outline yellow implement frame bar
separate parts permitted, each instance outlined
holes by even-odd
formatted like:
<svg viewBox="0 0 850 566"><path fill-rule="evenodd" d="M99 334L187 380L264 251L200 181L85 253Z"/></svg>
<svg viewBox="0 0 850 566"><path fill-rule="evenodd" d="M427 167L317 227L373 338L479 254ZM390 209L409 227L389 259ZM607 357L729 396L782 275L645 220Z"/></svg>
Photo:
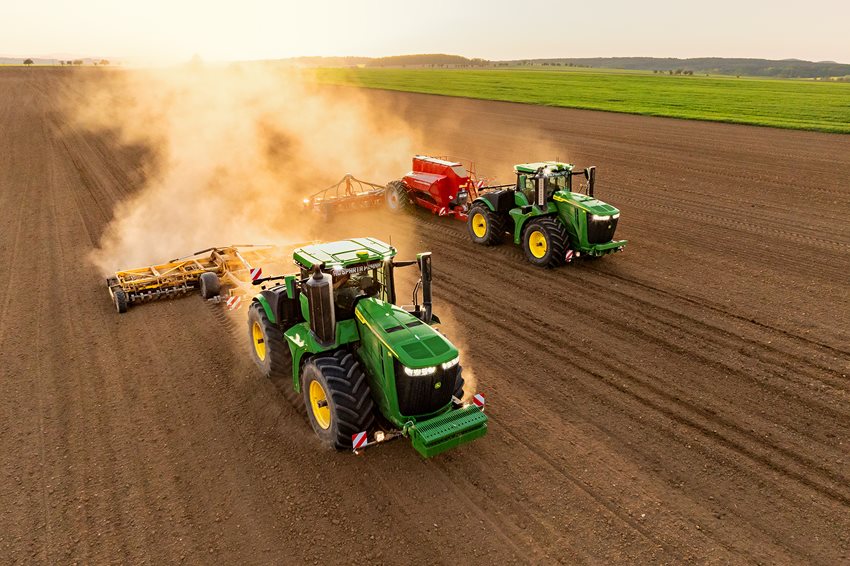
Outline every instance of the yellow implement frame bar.
<svg viewBox="0 0 850 566"><path fill-rule="evenodd" d="M110 294L117 305L120 301L124 301L127 305L161 298L177 296L191 292L198 288L200 278L203 273L214 273L223 283L231 286L230 294L250 292L252 288L251 281L251 269L280 261L280 249L272 246L241 245L206 249L186 257L174 259L166 263L133 269L118 271L106 280Z"/></svg>

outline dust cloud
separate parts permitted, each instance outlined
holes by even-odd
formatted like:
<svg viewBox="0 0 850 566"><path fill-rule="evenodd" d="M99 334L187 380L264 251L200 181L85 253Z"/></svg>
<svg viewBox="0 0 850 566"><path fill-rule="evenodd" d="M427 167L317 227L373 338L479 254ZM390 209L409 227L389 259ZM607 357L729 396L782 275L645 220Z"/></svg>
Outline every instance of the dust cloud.
<svg viewBox="0 0 850 566"><path fill-rule="evenodd" d="M249 243L287 245L313 238L317 218L305 212L301 199L351 173L382 184L407 170L418 134L401 120L376 111L357 90L316 86L297 70L272 64L245 63L222 66L194 65L168 69L105 72L87 80L72 110L77 125L94 132L114 131L124 144L141 146L149 150L142 187L115 208L114 215L91 259L103 273L164 261L212 246Z"/></svg>

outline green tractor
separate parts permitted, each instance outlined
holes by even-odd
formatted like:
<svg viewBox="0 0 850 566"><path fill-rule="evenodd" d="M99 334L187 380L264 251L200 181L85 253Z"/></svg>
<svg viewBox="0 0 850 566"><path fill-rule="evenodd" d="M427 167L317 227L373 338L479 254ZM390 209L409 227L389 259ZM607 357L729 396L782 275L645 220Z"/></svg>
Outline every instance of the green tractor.
<svg viewBox="0 0 850 566"><path fill-rule="evenodd" d="M558 267L580 256L597 257L621 251L628 241L613 239L620 213L618 209L594 198L595 166L577 171L572 164L549 161L516 165L514 169L517 177L516 184L497 187L492 190L481 192L473 202L468 214L467 226L472 242L483 245L495 245L501 243L506 233L512 233L514 244L522 244L527 259L533 264L542 267ZM586 193L573 192L573 176L584 176Z"/></svg>
<svg viewBox="0 0 850 566"><path fill-rule="evenodd" d="M267 377L291 377L294 390L303 395L309 422L324 445L337 449L357 449L401 436L409 437L416 451L427 458L485 435L488 421L483 411L483 397L477 394L471 403L463 403L464 385L458 349L432 326L440 321L431 308L431 252L420 253L414 261L395 261L396 249L378 240L366 238L304 246L294 251L294 261L301 271L295 274L257 279L254 284L263 284L263 290L252 300L247 321L253 359ZM413 293L413 306L406 309L396 306L395 269L417 265L421 274ZM420 289L423 300L421 306L417 300Z"/></svg>

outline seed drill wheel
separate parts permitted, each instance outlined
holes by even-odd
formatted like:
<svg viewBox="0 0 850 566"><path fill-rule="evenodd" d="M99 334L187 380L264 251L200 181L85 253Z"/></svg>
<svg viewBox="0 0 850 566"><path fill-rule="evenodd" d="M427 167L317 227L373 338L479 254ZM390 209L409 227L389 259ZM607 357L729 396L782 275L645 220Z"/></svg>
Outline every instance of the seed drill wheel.
<svg viewBox="0 0 850 566"><path fill-rule="evenodd" d="M359 432L368 431L374 422L374 405L366 375L353 353L341 349L336 351L316 355L304 365L301 375L301 386L310 423L322 443L331 448L342 450L352 448L352 435Z"/></svg>
<svg viewBox="0 0 850 566"><path fill-rule="evenodd" d="M406 187L402 181L398 180L392 181L387 185L385 192L385 199L388 210L395 214L401 213L407 209L410 202Z"/></svg>
<svg viewBox="0 0 850 566"><path fill-rule="evenodd" d="M523 231L523 248L528 261L539 267L556 267L566 263L565 254L568 248L568 235L564 226L559 220L551 217L540 217L530 221Z"/></svg>
<svg viewBox="0 0 850 566"><path fill-rule="evenodd" d="M248 312L248 334L251 341L251 356L265 377L284 377L290 369L290 353L282 332L277 326L270 322L261 304L253 301Z"/></svg>
<svg viewBox="0 0 850 566"><path fill-rule="evenodd" d="M473 242L479 244L487 246L497 245L502 242L506 229L507 224L504 215L491 211L485 204L478 202L471 207L468 215L467 226L469 234Z"/></svg>
<svg viewBox="0 0 850 566"><path fill-rule="evenodd" d="M221 284L218 277L215 273L208 272L201 274L199 280L199 286L201 295L205 300L213 298L220 294Z"/></svg>

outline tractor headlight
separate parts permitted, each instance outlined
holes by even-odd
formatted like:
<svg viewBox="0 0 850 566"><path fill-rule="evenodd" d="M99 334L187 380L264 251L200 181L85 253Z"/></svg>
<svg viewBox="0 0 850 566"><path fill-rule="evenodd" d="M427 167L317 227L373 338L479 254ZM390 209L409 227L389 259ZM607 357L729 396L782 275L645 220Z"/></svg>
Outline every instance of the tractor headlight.
<svg viewBox="0 0 850 566"><path fill-rule="evenodd" d="M594 221L606 221L615 220L619 218L619 213L610 216L598 215L591 215L591 220Z"/></svg>
<svg viewBox="0 0 850 566"><path fill-rule="evenodd" d="M424 376L433 375L437 370L436 366L432 366L423 368L409 368L405 366L404 369L405 373L410 376Z"/></svg>
<svg viewBox="0 0 850 566"><path fill-rule="evenodd" d="M442 363L442 368L443 370L447 370L455 366L459 363L459 357L455 357L454 359L450 360L447 362Z"/></svg>

